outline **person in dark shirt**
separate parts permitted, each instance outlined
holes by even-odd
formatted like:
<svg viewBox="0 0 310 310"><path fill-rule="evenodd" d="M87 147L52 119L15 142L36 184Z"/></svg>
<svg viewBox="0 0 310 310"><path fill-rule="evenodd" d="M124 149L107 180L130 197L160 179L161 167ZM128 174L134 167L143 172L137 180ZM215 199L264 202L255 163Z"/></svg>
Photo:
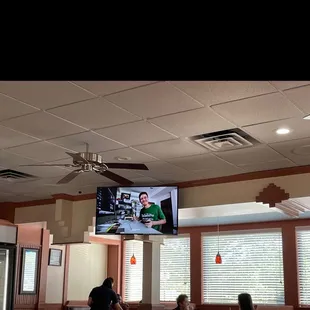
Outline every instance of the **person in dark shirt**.
<svg viewBox="0 0 310 310"><path fill-rule="evenodd" d="M109 310L111 304L115 310L122 310L122 309L119 303L118 298L116 294L112 289L112 283L110 279L105 279L105 280L102 285L97 287L93 288L89 295L88 304L88 305L91 309L92 310Z"/></svg>
<svg viewBox="0 0 310 310"><path fill-rule="evenodd" d="M177 307L174 309L172 310L191 310L191 307L189 303L188 296L184 294L182 294L178 296L176 302L177 300Z"/></svg>
<svg viewBox="0 0 310 310"><path fill-rule="evenodd" d="M242 293L238 295L238 301L239 309L242 310L252 310L256 309L253 304L251 295L247 293Z"/></svg>

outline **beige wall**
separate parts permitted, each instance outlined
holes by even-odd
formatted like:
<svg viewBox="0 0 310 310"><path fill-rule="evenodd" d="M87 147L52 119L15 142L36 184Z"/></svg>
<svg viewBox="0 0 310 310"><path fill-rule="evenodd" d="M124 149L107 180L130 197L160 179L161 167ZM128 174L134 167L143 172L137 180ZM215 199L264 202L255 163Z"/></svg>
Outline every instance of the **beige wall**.
<svg viewBox="0 0 310 310"><path fill-rule="evenodd" d="M61 249L62 251L62 263L60 267L54 266L48 266L47 273L47 277L46 298L46 303L62 303L63 295L63 288L65 260L65 246L59 246L53 245L49 247L55 249Z"/></svg>
<svg viewBox="0 0 310 310"><path fill-rule="evenodd" d="M180 189L180 208L187 208L213 205L230 204L234 207L234 203L253 202L262 190L271 183L274 183L288 192L292 198L310 196L310 174L295 175L280 177L262 179L212 185ZM89 226L92 226L96 208L96 199L81 201L66 201L60 199L54 204L21 208L17 208L15 212L15 223L39 222L46 221L47 226L54 238L54 243L63 244L61 243L85 242L87 233L89 230Z"/></svg>
<svg viewBox="0 0 310 310"><path fill-rule="evenodd" d="M77 201L73 203L72 225L72 231L71 229L72 236L77 236L79 235L81 231L81 227L83 227L86 229L83 231L87 231L89 226L92 226L93 222L93 219L96 215L96 199L90 199L92 200Z"/></svg>
<svg viewBox="0 0 310 310"><path fill-rule="evenodd" d="M42 205L20 208L16 208L14 223L22 223L47 222L47 227L53 235L53 242L59 244L63 243L82 242L84 241L84 232L88 231L89 226L92 226L96 210L96 199L80 201L73 202L64 200L57 200L55 204L47 205Z"/></svg>
<svg viewBox="0 0 310 310"><path fill-rule="evenodd" d="M68 300L74 300L79 301L87 300L90 292L93 287L101 285L103 281L107 276L107 258L108 246L101 244L79 244L75 245L70 245L69 272L68 277Z"/></svg>
<svg viewBox="0 0 310 310"><path fill-rule="evenodd" d="M18 224L23 223L28 223L43 222L47 220L47 219L50 221L55 219L55 204L51 204L49 205L40 205L28 207L18 208L16 208L14 222Z"/></svg>
<svg viewBox="0 0 310 310"><path fill-rule="evenodd" d="M300 175L295 175L280 177L261 179L229 183L211 185L196 187L185 188L180 190L180 207L183 208L196 207L212 205L231 204L245 202L253 202L262 190L271 183L274 183L288 192L291 198L310 196L310 174L298 174Z"/></svg>

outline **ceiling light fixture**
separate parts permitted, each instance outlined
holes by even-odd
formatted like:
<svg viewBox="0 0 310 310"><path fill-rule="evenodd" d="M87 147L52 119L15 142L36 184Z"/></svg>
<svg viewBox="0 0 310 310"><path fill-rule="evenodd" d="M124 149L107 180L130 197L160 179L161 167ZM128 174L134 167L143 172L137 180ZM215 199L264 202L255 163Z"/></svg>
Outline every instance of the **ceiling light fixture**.
<svg viewBox="0 0 310 310"><path fill-rule="evenodd" d="M128 161L132 159L129 157L115 157L116 160L121 161Z"/></svg>
<svg viewBox="0 0 310 310"><path fill-rule="evenodd" d="M306 116L302 119L306 120L310 120L310 114Z"/></svg>
<svg viewBox="0 0 310 310"><path fill-rule="evenodd" d="M291 131L287 128L280 128L276 130L276 133L279 135L283 135L291 133L289 132Z"/></svg>

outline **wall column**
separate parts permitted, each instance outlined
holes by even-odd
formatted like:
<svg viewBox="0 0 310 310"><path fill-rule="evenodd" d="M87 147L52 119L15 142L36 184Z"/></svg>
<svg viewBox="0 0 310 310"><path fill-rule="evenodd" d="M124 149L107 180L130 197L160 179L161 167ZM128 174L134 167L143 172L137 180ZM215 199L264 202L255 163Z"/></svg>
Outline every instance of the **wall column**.
<svg viewBox="0 0 310 310"><path fill-rule="evenodd" d="M120 244L118 245L108 245L108 252L107 271L108 271L106 276L111 277L114 279L114 290L118 293L120 293L120 288L121 288L120 284L121 274L120 268L121 264L121 253Z"/></svg>
<svg viewBox="0 0 310 310"><path fill-rule="evenodd" d="M191 283L191 302L197 305L202 304L202 278L203 274L202 269L202 245L201 232L197 231L190 234L190 267L191 273L190 277Z"/></svg>
<svg viewBox="0 0 310 310"><path fill-rule="evenodd" d="M295 225L293 225L288 221L283 223L282 230L283 254L284 283L285 295L285 305L292 305L295 309L299 307L298 292L298 282L297 251L296 240Z"/></svg>
<svg viewBox="0 0 310 310"><path fill-rule="evenodd" d="M160 304L160 245L162 240L144 240L143 249L143 284L142 303L139 307L139 310L151 310L164 309L164 306ZM150 237L144 237L151 239L151 235Z"/></svg>

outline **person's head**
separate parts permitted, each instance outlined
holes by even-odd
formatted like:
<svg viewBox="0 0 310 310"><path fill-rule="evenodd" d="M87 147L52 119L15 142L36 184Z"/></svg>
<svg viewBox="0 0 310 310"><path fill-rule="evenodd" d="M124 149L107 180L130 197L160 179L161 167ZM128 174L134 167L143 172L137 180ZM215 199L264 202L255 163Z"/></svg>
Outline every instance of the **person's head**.
<svg viewBox="0 0 310 310"><path fill-rule="evenodd" d="M104 286L110 289L112 289L113 284L112 283L111 279L110 278L106 278L103 283L102 286Z"/></svg>
<svg viewBox="0 0 310 310"><path fill-rule="evenodd" d="M111 281L112 285L113 288L114 283L114 279L111 277L106 278L109 279Z"/></svg>
<svg viewBox="0 0 310 310"><path fill-rule="evenodd" d="M188 296L184 294L182 294L178 296L176 301L177 301L178 306L182 309L188 306L189 304Z"/></svg>
<svg viewBox="0 0 310 310"><path fill-rule="evenodd" d="M140 203L144 206L147 206L149 202L148 200L148 196L147 192L141 192L139 195L139 199Z"/></svg>
<svg viewBox="0 0 310 310"><path fill-rule="evenodd" d="M253 304L252 301L251 295L247 293L243 293L238 295L238 299L239 309L242 310L254 310Z"/></svg>
<svg viewBox="0 0 310 310"><path fill-rule="evenodd" d="M120 294L117 294L118 301L121 303L122 302L122 298Z"/></svg>

